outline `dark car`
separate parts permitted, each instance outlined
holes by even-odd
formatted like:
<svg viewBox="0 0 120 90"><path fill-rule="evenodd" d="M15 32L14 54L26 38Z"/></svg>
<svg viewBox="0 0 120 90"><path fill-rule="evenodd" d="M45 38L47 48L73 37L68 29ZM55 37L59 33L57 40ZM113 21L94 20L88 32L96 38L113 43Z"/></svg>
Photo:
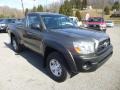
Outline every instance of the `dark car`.
<svg viewBox="0 0 120 90"><path fill-rule="evenodd" d="M9 24L15 23L16 19L0 19L0 31L3 32L1 31L6 32L6 30Z"/></svg>
<svg viewBox="0 0 120 90"><path fill-rule="evenodd" d="M3 18L0 18L0 22L3 21Z"/></svg>
<svg viewBox="0 0 120 90"><path fill-rule="evenodd" d="M15 52L19 53L23 50L23 46L24 46L42 55L44 59L44 63L43 64L47 69L49 73L50 77L59 82L63 82L64 81L69 77L74 75L80 72L89 72L94 71L110 58L113 52L113 48L111 44L109 36L105 33L91 30L86 30L78 28L74 24L69 18L69 17L59 14L49 13L41 13L38 12L34 13L29 13L23 21L22 23L18 23L10 27L8 31L11 39L11 44Z"/></svg>
<svg viewBox="0 0 120 90"><path fill-rule="evenodd" d="M100 17L90 17L86 23L86 25L88 28L97 30L102 31L106 31L107 26L106 25L106 21L105 23L104 18Z"/></svg>

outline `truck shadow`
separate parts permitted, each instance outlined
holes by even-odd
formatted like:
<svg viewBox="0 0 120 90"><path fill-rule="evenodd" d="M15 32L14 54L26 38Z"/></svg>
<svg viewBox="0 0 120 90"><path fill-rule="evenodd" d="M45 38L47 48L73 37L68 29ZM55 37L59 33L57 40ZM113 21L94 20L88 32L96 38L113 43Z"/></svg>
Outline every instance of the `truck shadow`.
<svg viewBox="0 0 120 90"><path fill-rule="evenodd" d="M43 64L43 57L37 53L30 50L26 48L24 48L24 51L18 54L17 53L14 55L19 55L23 57L23 59L24 57L26 61L27 59L27 63L28 62L36 68L41 71L46 75L49 77L48 73L47 73L46 69ZM5 45L12 50L12 48L10 44L5 42L4 43Z"/></svg>

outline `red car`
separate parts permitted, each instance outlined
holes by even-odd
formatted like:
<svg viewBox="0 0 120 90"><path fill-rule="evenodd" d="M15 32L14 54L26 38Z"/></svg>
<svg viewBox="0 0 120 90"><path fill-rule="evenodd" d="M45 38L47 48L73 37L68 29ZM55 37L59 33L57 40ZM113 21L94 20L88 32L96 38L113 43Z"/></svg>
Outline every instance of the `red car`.
<svg viewBox="0 0 120 90"><path fill-rule="evenodd" d="M106 21L105 23L104 18L100 17L90 17L86 23L86 27L89 28L97 30L106 31L107 26L106 25Z"/></svg>

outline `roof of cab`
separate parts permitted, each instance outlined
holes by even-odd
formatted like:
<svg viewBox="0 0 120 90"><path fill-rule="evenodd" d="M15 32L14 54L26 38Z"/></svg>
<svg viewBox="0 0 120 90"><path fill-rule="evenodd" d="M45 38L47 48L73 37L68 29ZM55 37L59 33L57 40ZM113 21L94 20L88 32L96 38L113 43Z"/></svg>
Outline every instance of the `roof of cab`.
<svg viewBox="0 0 120 90"><path fill-rule="evenodd" d="M46 15L63 15L58 13L45 12L32 12L28 14L33 14Z"/></svg>

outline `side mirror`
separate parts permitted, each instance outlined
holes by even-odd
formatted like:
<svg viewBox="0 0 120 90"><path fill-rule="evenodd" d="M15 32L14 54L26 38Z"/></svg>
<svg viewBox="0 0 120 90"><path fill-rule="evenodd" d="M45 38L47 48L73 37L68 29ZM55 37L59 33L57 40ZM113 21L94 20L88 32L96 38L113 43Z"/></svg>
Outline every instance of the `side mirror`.
<svg viewBox="0 0 120 90"><path fill-rule="evenodd" d="M34 29L40 30L41 29L41 25L39 24L31 24L31 28Z"/></svg>

